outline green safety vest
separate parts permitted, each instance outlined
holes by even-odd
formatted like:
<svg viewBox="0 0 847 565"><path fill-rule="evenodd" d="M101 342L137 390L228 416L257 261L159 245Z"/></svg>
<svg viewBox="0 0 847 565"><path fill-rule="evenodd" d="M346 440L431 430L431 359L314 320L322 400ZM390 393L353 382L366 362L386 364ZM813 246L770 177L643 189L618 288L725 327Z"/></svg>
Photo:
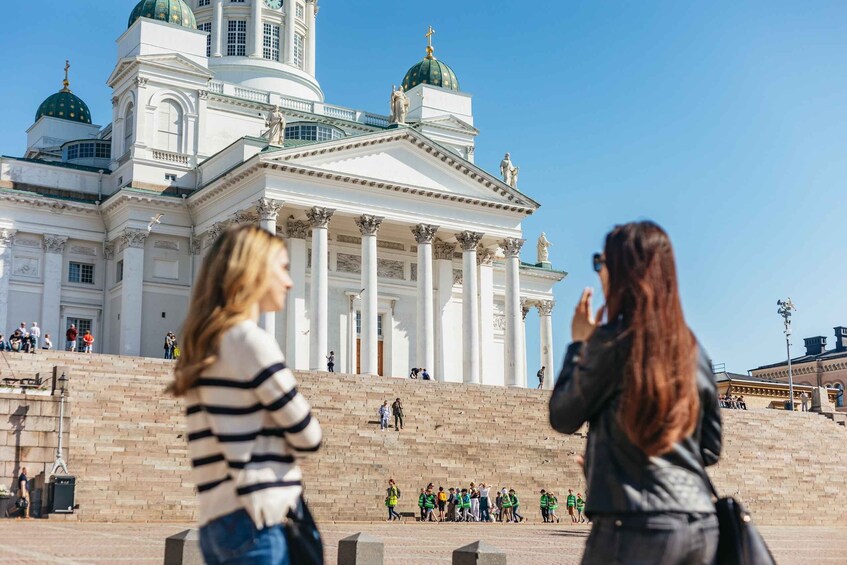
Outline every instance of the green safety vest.
<svg viewBox="0 0 847 565"><path fill-rule="evenodd" d="M568 495L566 501L568 507L574 507L576 504L576 497L573 495Z"/></svg>
<svg viewBox="0 0 847 565"><path fill-rule="evenodd" d="M419 495L418 506L422 508L424 507L425 496L423 493Z"/></svg>
<svg viewBox="0 0 847 565"><path fill-rule="evenodd" d="M547 509L549 506L549 499L547 494L545 494L540 496L540 507L543 509Z"/></svg>
<svg viewBox="0 0 847 565"><path fill-rule="evenodd" d="M508 494L502 497L501 506L504 508L511 508L512 504L512 502L510 497Z"/></svg>
<svg viewBox="0 0 847 565"><path fill-rule="evenodd" d="M582 498L578 498L576 504L577 509L580 511L584 510L586 502Z"/></svg>
<svg viewBox="0 0 847 565"><path fill-rule="evenodd" d="M427 495L426 494L424 505L426 509L433 509L435 506L435 496L431 494Z"/></svg>
<svg viewBox="0 0 847 565"><path fill-rule="evenodd" d="M515 507L519 506L519 500L517 496L518 495L510 495L511 500L511 504L514 508Z"/></svg>
<svg viewBox="0 0 847 565"><path fill-rule="evenodd" d="M399 489L396 487L389 487L386 505L392 507L397 505L399 496Z"/></svg>
<svg viewBox="0 0 847 565"><path fill-rule="evenodd" d="M469 494L465 494L462 498L463 504L463 508L471 508L471 499Z"/></svg>
<svg viewBox="0 0 847 565"><path fill-rule="evenodd" d="M548 500L548 506L550 509L555 511L558 507L558 501L556 497L555 496L551 496Z"/></svg>

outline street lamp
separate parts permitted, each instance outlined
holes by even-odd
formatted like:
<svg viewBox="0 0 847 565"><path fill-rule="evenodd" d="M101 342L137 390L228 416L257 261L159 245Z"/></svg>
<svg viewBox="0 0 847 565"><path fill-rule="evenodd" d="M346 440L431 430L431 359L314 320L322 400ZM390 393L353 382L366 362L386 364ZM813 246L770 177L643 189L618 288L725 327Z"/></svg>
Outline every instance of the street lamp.
<svg viewBox="0 0 847 565"><path fill-rule="evenodd" d="M779 307L777 312L784 318L784 330L786 341L788 371L789 393L789 410L794 411L793 401L794 397L793 390L793 380L790 349L791 321L790 319L792 311L797 311L789 296L786 301L780 300L776 301Z"/></svg>
<svg viewBox="0 0 847 565"><path fill-rule="evenodd" d="M60 390L60 407L59 430L58 446L57 447L56 459L51 470L50 476L55 476L60 469L67 475L68 473L67 466L62 456L63 446L63 429L64 411L65 393L68 380L64 371L58 379L58 382Z"/></svg>

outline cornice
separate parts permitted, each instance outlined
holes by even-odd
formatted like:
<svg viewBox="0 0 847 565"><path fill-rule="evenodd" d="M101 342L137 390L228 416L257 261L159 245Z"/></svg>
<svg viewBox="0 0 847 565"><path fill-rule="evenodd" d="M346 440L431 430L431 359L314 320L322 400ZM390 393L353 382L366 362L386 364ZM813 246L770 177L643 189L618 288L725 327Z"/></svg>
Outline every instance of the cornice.
<svg viewBox="0 0 847 565"><path fill-rule="evenodd" d="M184 209L185 205L183 201L153 193L149 194L140 193L121 190L106 201L101 207L102 212L106 214L110 213L122 205L131 204L154 204L158 207L163 207L171 209Z"/></svg>
<svg viewBox="0 0 847 565"><path fill-rule="evenodd" d="M45 209L58 214L66 212L70 212L93 215L97 215L97 207L93 204L86 204L23 192L5 189L0 189L0 201L26 205Z"/></svg>

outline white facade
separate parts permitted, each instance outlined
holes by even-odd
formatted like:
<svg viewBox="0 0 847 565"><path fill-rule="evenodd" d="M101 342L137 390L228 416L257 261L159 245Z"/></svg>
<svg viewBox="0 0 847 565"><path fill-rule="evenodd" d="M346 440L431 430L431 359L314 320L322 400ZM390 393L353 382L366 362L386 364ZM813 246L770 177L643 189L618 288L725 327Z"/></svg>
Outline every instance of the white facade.
<svg viewBox="0 0 847 565"><path fill-rule="evenodd" d="M282 345L294 369L323 369L328 351L335 351L336 370L406 377L411 367L426 366L436 379L526 387L528 366L547 365L547 386L552 386L552 287L565 273L521 263L522 222L539 204L473 164L474 128L470 95L425 84L410 90L409 125L389 126L387 116L327 104L315 77L314 46L317 2L285 2L279 10L259 2L193 1L198 25L211 24L211 34L142 17L118 39L118 61L107 83L114 89L112 123L102 128L42 116L31 128L26 158L0 158L0 332L36 320L59 346L69 323L90 324L97 351L130 355L161 356L165 332L179 330L204 253L221 231L234 222L256 222L288 239L294 285L286 310L262 320ZM73 140L93 138L112 142L108 166L61 162L55 149ZM285 147L270 146L264 138L266 115L280 105L289 125ZM526 352L523 318L532 306L541 313L542 352ZM245 21L244 55L228 55L228 21ZM266 32L275 38L279 27L279 48L267 53ZM148 230L152 216L164 216Z"/></svg>

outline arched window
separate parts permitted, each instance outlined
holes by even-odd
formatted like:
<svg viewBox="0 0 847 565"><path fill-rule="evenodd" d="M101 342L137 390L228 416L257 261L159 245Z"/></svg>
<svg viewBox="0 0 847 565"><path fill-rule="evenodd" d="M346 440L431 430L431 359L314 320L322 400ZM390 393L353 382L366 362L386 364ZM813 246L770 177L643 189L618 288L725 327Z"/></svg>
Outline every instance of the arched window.
<svg viewBox="0 0 847 565"><path fill-rule="evenodd" d="M838 382L833 385L828 385L828 388L833 388L837 390L836 399L836 407L844 407L844 384Z"/></svg>
<svg viewBox="0 0 847 565"><path fill-rule="evenodd" d="M134 107L132 103L130 103L126 110L124 120L124 153L129 152L134 138Z"/></svg>
<svg viewBox="0 0 847 565"><path fill-rule="evenodd" d="M158 111L158 135L157 144L158 148L169 151L178 153L182 151L182 112L180 107L176 102L169 100L165 100L160 103Z"/></svg>

